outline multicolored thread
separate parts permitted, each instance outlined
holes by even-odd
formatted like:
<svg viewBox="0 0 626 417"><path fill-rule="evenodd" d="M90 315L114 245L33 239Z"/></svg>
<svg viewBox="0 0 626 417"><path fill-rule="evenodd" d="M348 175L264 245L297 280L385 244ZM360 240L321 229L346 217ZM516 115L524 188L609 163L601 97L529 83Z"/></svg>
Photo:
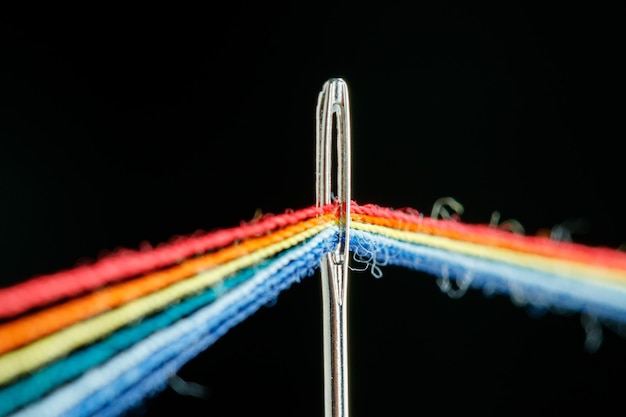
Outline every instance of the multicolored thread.
<svg viewBox="0 0 626 417"><path fill-rule="evenodd" d="M119 415L145 398L165 388L168 377L230 329L295 282L315 272L321 258L335 247L338 237L336 204L320 208L310 207L278 215L267 215L245 225L176 240L147 251L124 251L85 266L37 278L0 291L0 357L0 415L37 416L44 414L55 416ZM372 266L391 264L418 270L492 293L508 294L543 309L558 307L626 324L626 253L611 249L590 247L568 242L556 242L544 237L518 235L486 225L472 225L453 220L428 218L411 209L395 210L374 205L359 205L353 202L350 245L356 261Z"/></svg>

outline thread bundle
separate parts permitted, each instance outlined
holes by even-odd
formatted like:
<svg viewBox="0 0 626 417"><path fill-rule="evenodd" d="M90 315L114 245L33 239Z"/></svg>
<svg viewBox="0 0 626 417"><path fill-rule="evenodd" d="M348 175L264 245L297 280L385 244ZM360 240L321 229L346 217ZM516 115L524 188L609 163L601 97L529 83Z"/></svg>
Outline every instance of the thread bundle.
<svg viewBox="0 0 626 417"><path fill-rule="evenodd" d="M297 281L313 274L323 256L335 247L339 234L336 204L320 208L311 207L264 218L237 227L180 239L147 251L126 251L68 271L63 271L0 290L0 366L0 415L34 416L78 416L117 416L165 387L170 376L227 331ZM377 264L393 264L427 272L445 280L454 280L465 289L471 286L492 293L507 293L539 308L559 307L613 321L626 322L626 254L615 250L554 241L543 237L517 235L491 227L425 217L413 210L397 210L353 203L350 246L356 260L375 268Z"/></svg>

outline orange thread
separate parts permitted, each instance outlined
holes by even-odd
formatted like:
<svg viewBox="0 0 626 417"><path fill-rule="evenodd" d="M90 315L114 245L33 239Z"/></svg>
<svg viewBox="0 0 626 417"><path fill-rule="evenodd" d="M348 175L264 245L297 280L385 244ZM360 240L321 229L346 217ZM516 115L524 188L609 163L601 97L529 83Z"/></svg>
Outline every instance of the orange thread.
<svg viewBox="0 0 626 417"><path fill-rule="evenodd" d="M312 227L326 223L336 218L334 212L314 218L309 219L267 235L249 239L211 254L189 260L175 267L149 274L136 279L100 290L82 297L31 315L13 321L0 326L0 354L21 346L75 323L158 290L196 274L207 269L253 252L302 232Z"/></svg>

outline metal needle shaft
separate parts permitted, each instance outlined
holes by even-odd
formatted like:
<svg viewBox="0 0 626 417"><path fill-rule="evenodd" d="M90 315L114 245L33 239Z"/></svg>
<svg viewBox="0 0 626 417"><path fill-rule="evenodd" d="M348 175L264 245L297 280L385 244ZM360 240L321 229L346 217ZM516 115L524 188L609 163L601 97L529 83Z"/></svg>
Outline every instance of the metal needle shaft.
<svg viewBox="0 0 626 417"><path fill-rule="evenodd" d="M319 94L317 107L316 166L316 205L320 207L332 203L332 147L333 137L336 133L337 159L336 163L337 185L336 197L339 213L339 238L337 246L333 252L327 254L321 262L321 270L323 309L324 381L325 417L348 417L348 399L347 298L350 222L351 182L350 113L347 85L341 78L327 80Z"/></svg>

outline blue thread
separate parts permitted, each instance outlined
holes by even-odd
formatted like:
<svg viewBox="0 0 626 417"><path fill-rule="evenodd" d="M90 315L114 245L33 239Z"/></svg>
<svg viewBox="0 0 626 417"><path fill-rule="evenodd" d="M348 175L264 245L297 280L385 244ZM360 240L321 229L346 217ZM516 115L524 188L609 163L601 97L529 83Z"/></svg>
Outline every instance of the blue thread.
<svg viewBox="0 0 626 417"><path fill-rule="evenodd" d="M386 258L388 263L425 272L439 277L443 267L447 267L450 279L462 280L469 271L472 272L470 287L481 288L487 293L510 294L514 303L531 305L535 308L542 309L555 307L574 312L584 312L605 319L626 323L626 292L618 291L584 281L574 280L566 276L541 272L508 264L411 243L404 242L373 233L356 230L352 230L351 249L362 253L371 252L373 256L384 256L383 248L394 255Z"/></svg>
<svg viewBox="0 0 626 417"><path fill-rule="evenodd" d="M136 405L149 394L153 394L165 388L168 378L186 363L213 343L235 325L244 320L282 291L309 274L320 262L325 252L322 245L318 244L304 253L302 257L293 261L262 282L252 291L237 299L235 303L210 320L204 322L203 327L192 334L187 334L156 354L148 357L134 368L127 371L119 378L107 385L111 389L101 390L84 399L76 408L63 415L70 416L80 416L91 415L97 411L99 416L116 416ZM282 256L287 258L292 250Z"/></svg>

